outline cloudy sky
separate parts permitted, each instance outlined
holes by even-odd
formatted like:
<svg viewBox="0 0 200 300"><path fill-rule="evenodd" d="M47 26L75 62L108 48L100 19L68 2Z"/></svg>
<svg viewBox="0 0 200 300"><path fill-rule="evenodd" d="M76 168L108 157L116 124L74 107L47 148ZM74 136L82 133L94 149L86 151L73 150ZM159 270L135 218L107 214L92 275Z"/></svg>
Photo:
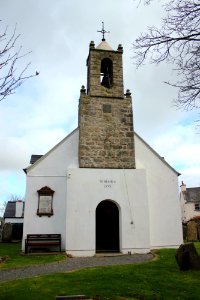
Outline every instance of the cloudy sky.
<svg viewBox="0 0 200 300"><path fill-rule="evenodd" d="M77 110L81 84L86 86L86 61L90 40L94 41L96 46L101 42L101 35L96 31L101 29L101 22L104 21L106 29L110 31L106 38L113 49L117 49L119 43L123 44L124 51L124 83L125 89L130 89L133 97L134 121L135 131L175 168L182 174L179 179L184 181L188 187L200 186L199 135L196 130L194 121L198 118L197 112L180 112L171 104L176 95L176 90L163 82L176 78L171 66L167 65L156 66L147 64L137 71L135 67L132 49L132 43L141 32L151 25L159 26L163 12L161 8L162 1L155 0L152 5L145 7L141 5L137 8L137 0L103 0L99 1L89 0L82 1L78 0L69 1L65 0L0 0L0 27L1 33L8 24L8 35L17 23L17 32L21 34L17 46L22 45L24 52L33 51L19 63L19 69L31 61L28 73L33 74L36 70L40 72L39 76L30 79L18 89L15 94L0 102L0 203L9 200L11 194L24 196L25 192L26 177L23 171L29 164L31 154L44 154L62 139L77 126Z"/></svg>

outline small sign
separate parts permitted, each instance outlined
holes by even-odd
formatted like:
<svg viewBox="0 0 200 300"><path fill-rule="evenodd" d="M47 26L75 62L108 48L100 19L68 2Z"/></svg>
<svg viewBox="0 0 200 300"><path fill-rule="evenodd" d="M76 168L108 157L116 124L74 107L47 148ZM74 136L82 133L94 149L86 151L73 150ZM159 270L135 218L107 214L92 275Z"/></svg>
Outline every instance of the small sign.
<svg viewBox="0 0 200 300"><path fill-rule="evenodd" d="M103 104L103 112L106 113L111 113L111 105L109 104Z"/></svg>
<svg viewBox="0 0 200 300"><path fill-rule="evenodd" d="M104 185L104 188L111 188L113 184L116 184L116 180L110 179L100 179L99 182Z"/></svg>

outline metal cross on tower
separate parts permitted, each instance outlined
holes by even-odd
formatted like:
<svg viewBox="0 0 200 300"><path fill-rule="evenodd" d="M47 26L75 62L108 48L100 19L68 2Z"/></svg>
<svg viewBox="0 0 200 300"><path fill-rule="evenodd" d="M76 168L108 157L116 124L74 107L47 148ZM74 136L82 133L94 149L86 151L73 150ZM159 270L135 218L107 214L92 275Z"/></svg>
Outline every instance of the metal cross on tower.
<svg viewBox="0 0 200 300"><path fill-rule="evenodd" d="M102 36L102 41L105 41L105 35L104 37L105 33L110 33L110 31L106 31L104 28L104 22L102 22L102 27L101 31L96 31L102 33L103 37Z"/></svg>

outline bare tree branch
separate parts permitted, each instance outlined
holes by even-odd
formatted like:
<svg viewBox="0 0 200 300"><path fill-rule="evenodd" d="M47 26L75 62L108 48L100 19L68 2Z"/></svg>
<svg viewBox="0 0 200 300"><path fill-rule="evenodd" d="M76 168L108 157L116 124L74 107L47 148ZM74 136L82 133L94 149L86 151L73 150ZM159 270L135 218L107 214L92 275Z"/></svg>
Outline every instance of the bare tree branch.
<svg viewBox="0 0 200 300"><path fill-rule="evenodd" d="M30 75L26 75L26 72L30 64L30 62L25 65L19 72L18 67L18 62L31 52L26 53L22 53L22 46L19 46L17 50L16 49L18 41L20 37L20 34L16 34L16 25L11 35L8 34L8 27L1 33L0 31L0 101L4 99L8 96L14 93L16 89L20 86L29 78L36 76L38 74Z"/></svg>
<svg viewBox="0 0 200 300"><path fill-rule="evenodd" d="M170 63L174 65L174 70L177 74L178 79L175 83L167 82L166 83L179 89L176 101L177 106L185 110L196 109L200 109L200 2L197 0L177 0L171 1L171 0L163 6L166 12L166 17L162 19L162 23L161 28L149 27L147 33L142 33L136 40L133 45L135 62L138 68L148 60L151 63L158 64L164 62ZM149 3L154 0L147 1L143 1Z"/></svg>
<svg viewBox="0 0 200 300"><path fill-rule="evenodd" d="M0 207L0 213L3 217L3 213L4 214L7 203L7 201L4 201Z"/></svg>

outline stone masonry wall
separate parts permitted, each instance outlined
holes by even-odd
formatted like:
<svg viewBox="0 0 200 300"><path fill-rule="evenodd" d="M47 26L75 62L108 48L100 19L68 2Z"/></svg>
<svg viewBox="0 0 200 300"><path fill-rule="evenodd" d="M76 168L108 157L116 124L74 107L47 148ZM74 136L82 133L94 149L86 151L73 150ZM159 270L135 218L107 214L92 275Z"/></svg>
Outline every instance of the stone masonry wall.
<svg viewBox="0 0 200 300"><path fill-rule="evenodd" d="M91 97L83 93L82 93L80 98L79 111L79 125L80 129L79 136L79 166L82 168L124 168L126 169L135 168L134 137L133 133L132 106L131 96L128 96L123 99L96 97Z"/></svg>
<svg viewBox="0 0 200 300"><path fill-rule="evenodd" d="M107 51L95 49L90 49L90 51L89 56L87 61L88 69L88 79L87 94L91 96L98 96L122 98L124 97L123 76L122 55L122 51ZM112 88L105 88L105 87L101 85L100 79L100 75L101 61L105 58L110 58L113 64L113 81Z"/></svg>

